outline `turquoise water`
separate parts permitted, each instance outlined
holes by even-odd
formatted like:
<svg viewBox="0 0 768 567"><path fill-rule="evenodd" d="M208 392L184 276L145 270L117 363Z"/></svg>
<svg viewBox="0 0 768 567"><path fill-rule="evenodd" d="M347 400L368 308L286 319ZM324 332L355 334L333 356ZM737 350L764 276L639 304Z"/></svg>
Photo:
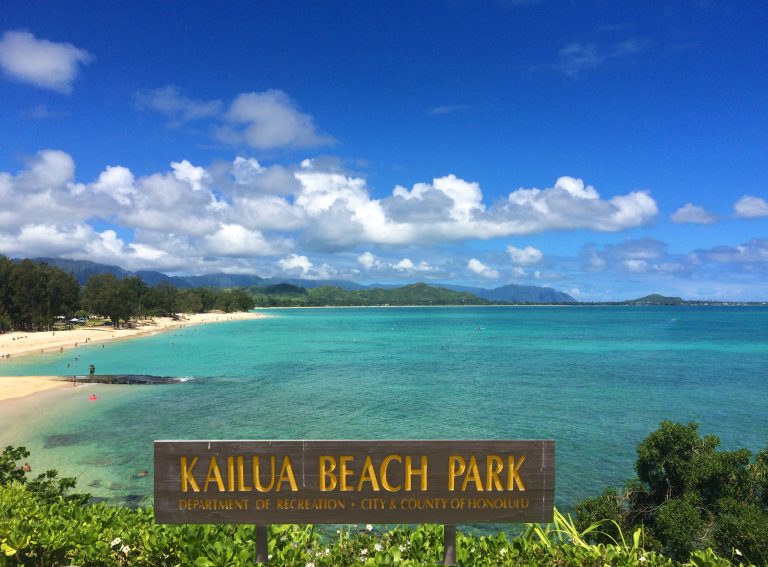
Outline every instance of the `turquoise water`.
<svg viewBox="0 0 768 567"><path fill-rule="evenodd" d="M151 495L152 480L133 478L137 470L151 469L153 439L401 439L460 438L555 439L557 455L557 502L561 509L632 476L636 445L665 419L699 422L702 432L717 434L726 448L747 447L755 451L768 443L768 309L739 307L626 307L489 307L481 308L400 308L271 310L273 318L198 326L133 340L81 348L76 362L72 353L39 355L0 364L0 375L85 374L91 362L99 373L130 373L190 377L190 382L168 386L94 386L50 395L55 404L41 400L0 417L0 443L26 444L40 466L53 466L80 479L79 486L105 498L130 496L132 502ZM92 390L100 396L97 402L86 401Z"/></svg>

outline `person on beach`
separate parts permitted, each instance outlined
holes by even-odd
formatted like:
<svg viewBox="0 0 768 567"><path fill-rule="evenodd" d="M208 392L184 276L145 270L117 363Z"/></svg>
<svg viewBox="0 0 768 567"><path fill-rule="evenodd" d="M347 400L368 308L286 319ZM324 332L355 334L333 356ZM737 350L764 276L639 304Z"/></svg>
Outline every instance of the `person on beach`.
<svg viewBox="0 0 768 567"><path fill-rule="evenodd" d="M95 373L95 366L94 364L90 364L89 367L89 373L91 377L93 377Z"/></svg>

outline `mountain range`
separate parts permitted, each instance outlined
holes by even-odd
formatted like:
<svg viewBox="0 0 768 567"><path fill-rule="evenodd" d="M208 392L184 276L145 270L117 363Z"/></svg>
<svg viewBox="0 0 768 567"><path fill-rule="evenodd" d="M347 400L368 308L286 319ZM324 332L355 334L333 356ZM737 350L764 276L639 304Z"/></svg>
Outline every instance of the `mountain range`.
<svg viewBox="0 0 768 567"><path fill-rule="evenodd" d="M40 257L33 260L56 267L75 276L82 286L93 275L107 273L121 279L130 276L138 276L151 287L163 283L168 283L178 288L216 287L221 288L261 286L262 287L286 284L303 287L309 289L325 286L337 287L349 291L379 288L396 288L401 286L378 284L364 285L346 280L315 280L296 278L263 278L256 275L218 273L193 276L171 276L155 271L140 271L132 272L117 266L107 265L85 260L75 260L60 258ZM510 284L490 289L449 284L435 283L433 287L440 287L459 292L467 292L486 300L496 302L561 304L578 302L568 294L547 287L529 286Z"/></svg>

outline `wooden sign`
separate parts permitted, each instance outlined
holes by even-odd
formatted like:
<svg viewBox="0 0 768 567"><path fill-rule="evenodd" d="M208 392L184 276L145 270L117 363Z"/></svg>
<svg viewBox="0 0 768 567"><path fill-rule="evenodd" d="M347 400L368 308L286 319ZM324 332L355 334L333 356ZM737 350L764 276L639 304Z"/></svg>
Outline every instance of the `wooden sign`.
<svg viewBox="0 0 768 567"><path fill-rule="evenodd" d="M441 441L155 441L155 518L158 523L244 523L264 525L274 523L405 523L548 522L552 520L555 482L554 441L505 441L499 440Z"/></svg>

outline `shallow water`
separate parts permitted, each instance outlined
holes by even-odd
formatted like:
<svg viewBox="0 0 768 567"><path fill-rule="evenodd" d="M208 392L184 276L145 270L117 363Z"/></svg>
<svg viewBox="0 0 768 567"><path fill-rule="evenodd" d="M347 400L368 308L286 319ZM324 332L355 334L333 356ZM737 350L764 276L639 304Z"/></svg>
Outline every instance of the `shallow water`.
<svg viewBox="0 0 768 567"><path fill-rule="evenodd" d="M34 396L0 414L0 443L28 446L34 467L52 467L79 478L79 487L100 497L141 499L152 494L152 478L134 478L138 470L151 469L153 439L404 439L464 438L555 439L557 454L557 505L563 508L632 476L636 445L665 419L699 422L702 432L719 435L725 447L759 449L768 442L768 309L705 307L488 307L480 308L399 308L271 310L274 318L197 326L148 337L78 349L78 361L72 351L29 357L0 364L0 375L85 374L92 362L99 373L155 374L191 378L184 384L144 386L92 386ZM98 401L87 401L91 392L98 393Z"/></svg>

